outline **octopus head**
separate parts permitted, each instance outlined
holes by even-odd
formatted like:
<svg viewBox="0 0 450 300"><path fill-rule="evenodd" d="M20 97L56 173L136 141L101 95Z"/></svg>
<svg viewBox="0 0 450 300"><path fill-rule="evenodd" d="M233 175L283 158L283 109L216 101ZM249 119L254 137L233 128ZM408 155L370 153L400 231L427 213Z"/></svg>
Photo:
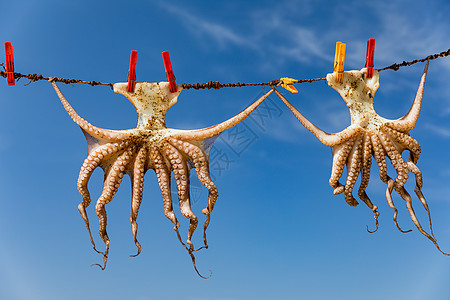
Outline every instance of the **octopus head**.
<svg viewBox="0 0 450 300"><path fill-rule="evenodd" d="M343 78L342 83L337 82L336 79L337 73L335 72L327 75L326 78L328 85L335 89L342 96L346 103L349 108L353 106L353 104L357 103L362 104L368 104L373 105L373 99L376 92L379 86L379 74L377 70L373 70L373 77L369 79L366 78L366 68L364 68L359 71L358 70L348 71L343 72Z"/></svg>
<svg viewBox="0 0 450 300"><path fill-rule="evenodd" d="M150 129L165 126L164 121L165 116L170 107L176 103L178 96L182 90L182 86L177 86L177 91L173 93L170 90L169 83L167 82L154 83L146 82L137 82L135 85L135 90L133 94L127 91L128 83L116 83L113 87L115 93L119 93L123 95L134 105L139 116L138 123L138 127Z"/></svg>

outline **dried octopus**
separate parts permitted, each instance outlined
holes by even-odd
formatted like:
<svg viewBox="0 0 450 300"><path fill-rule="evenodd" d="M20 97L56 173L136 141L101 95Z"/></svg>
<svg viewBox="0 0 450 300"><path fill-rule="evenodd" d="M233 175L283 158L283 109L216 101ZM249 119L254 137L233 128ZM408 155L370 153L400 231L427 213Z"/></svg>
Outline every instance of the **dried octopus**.
<svg viewBox="0 0 450 300"><path fill-rule="evenodd" d="M193 252L207 247L206 230L210 221L210 216L218 197L218 190L210 176L208 155L210 147L218 135L242 121L267 97L272 93L272 89L237 115L224 122L207 128L195 130L181 130L166 128L165 116L169 108L175 104L182 89L179 85L177 92L171 94L168 82L153 83L143 82L136 83L134 94L127 92L127 83L116 83L113 87L115 92L124 95L136 108L138 115L137 128L117 131L95 127L80 117L67 101L54 81L50 80L65 109L76 124L80 125L88 144L88 155L81 168L77 185L83 199L77 208L85 222L94 250L102 254L104 259L103 266L98 264L103 270L106 266L109 248L109 240L106 229L107 217L105 207L114 197L125 174L130 176L132 187L132 202L130 219L134 241L138 251L135 257L141 253L141 246L137 239L137 217L143 194L144 175L149 168L155 171L163 199L165 216L173 223L179 240L190 255L196 272L202 277L196 267ZM207 205L202 211L206 218L203 229L204 246L195 250L191 239L198 224L198 217L191 211L189 174L191 168L195 168L199 181L209 190ZM94 209L99 219L99 233L106 246L105 252L98 251L92 237L86 210L91 201L87 185L91 175L97 167L101 167L105 172L103 189ZM172 172L176 181L181 214L190 220L186 244L181 239L178 229L180 225L173 210L170 185Z"/></svg>
<svg viewBox="0 0 450 300"><path fill-rule="evenodd" d="M421 190L423 183L422 174L417 165L421 150L419 143L408 134L414 128L420 113L421 104L428 65L427 61L412 107L406 115L396 120L388 120L378 115L374 109L374 96L379 86L379 76L378 71L374 70L372 79L366 78L366 69L344 72L342 83L336 81L336 73L328 74L326 78L328 85L338 91L345 101L350 111L351 119L351 125L339 133L330 134L323 131L314 125L306 118L277 90L274 91L305 127L318 138L321 143L332 148L333 161L331 175L329 182L334 191L335 195L343 193L346 201L351 207L359 204L352 193L359 174L361 174L361 181L358 193L359 198L373 211L376 222L376 228L374 232L378 229L378 207L371 202L365 190L369 182L371 165L373 156L379 168L379 175L382 181L387 184L386 198L389 205L394 211L393 219L398 229L402 232L410 232L401 229L397 221L398 212L392 199L392 193L394 189L406 203L407 209L413 222L420 232L433 242L437 249L445 255L449 255L441 250L433 233L430 212L427 202ZM409 171L415 175L416 183L414 191L428 214L431 235L423 229L417 218L412 205L412 198L404 187L407 180ZM395 180L388 176L386 157L388 157L397 174ZM345 185L339 182L346 165L347 175ZM409 156L406 162L400 154L405 150L409 150Z"/></svg>

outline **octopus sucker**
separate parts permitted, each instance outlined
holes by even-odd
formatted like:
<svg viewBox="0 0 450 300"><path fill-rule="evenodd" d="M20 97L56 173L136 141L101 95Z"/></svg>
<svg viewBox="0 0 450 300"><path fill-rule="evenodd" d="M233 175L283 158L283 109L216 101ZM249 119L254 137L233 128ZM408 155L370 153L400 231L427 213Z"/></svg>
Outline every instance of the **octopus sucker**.
<svg viewBox="0 0 450 300"><path fill-rule="evenodd" d="M203 227L203 231L204 247L208 248L206 233L206 231L210 222L210 215L213 209L218 197L218 191L217 187L211 179L210 177L209 170L207 155L201 148L197 146L193 143L185 142L178 140L174 139L170 139L169 143L178 150L185 155L193 158L194 169L196 169L198 178L201 184L208 189L208 200L207 207L201 211L207 216Z"/></svg>
<svg viewBox="0 0 450 300"><path fill-rule="evenodd" d="M373 157L374 157L379 169L379 174L381 181L387 184L385 196L388 204L390 208L394 210L393 219L394 223L399 231L403 233L410 232L412 230L403 230L399 225L397 219L398 211L394 204L392 197L392 192L394 188L394 180L387 175L387 163L385 157L387 155L385 151L377 134L371 134L371 140L373 147Z"/></svg>
<svg viewBox="0 0 450 300"><path fill-rule="evenodd" d="M107 223L107 216L106 212L105 205L109 203L113 198L118 189L121 182L127 166L131 160L134 149L133 147L119 155L119 157L115 160L110 169L110 170L105 177L102 194L97 201L95 208L99 221L99 233L106 246L104 254L104 264L102 268L105 269L109 251L109 240L106 229Z"/></svg>
<svg viewBox="0 0 450 300"><path fill-rule="evenodd" d="M354 138L349 140L341 145L339 145L332 147L333 163L331 175L329 181L330 186L334 189L334 194L337 195L344 192L344 187L339 181L340 177L341 177L349 155L353 147Z"/></svg>
<svg viewBox="0 0 450 300"><path fill-rule="evenodd" d="M360 172L361 166L361 152L362 148L361 141L361 136L359 135L356 140L349 155L347 162L347 177L346 182L344 188L344 197L347 203L351 206L357 206L358 204L357 200L354 197L352 193L355 184Z"/></svg>
<svg viewBox="0 0 450 300"><path fill-rule="evenodd" d="M397 175L394 181L394 188L398 191L402 187L403 187L406 182L408 178L408 171L407 166L402 157L393 144L388 136L384 134L384 132L380 130L379 135L381 143L385 150L387 155L390 159L391 163L397 172Z"/></svg>
<svg viewBox="0 0 450 300"><path fill-rule="evenodd" d="M329 182L335 195L344 192L345 201L352 206L356 206L357 202L352 193L357 178L361 172L361 184L357 195L375 213L376 225L378 229L378 207L371 202L365 190L369 182L372 155L378 165L380 178L387 186L386 191L386 199L389 205L394 211L393 221L401 232L410 232L401 229L397 221L398 211L393 202L392 195L393 190L405 201L411 219L421 234L427 237L442 254L449 255L440 249L432 230L431 216L429 208L421 189L423 184L422 174L417 165L421 152L419 143L408 134L415 127L420 111L428 65L427 60L413 104L406 115L396 120L391 120L381 117L375 112L373 98L379 86L379 76L378 71L374 70L372 79L366 78L366 69L343 72L343 82L336 82L336 73L328 74L326 78L328 85L335 89L345 101L350 112L351 124L347 128L340 132L332 134L322 131L305 117L279 92L274 91L292 112L302 125L317 137L322 144L332 147L333 161L331 178ZM413 209L412 198L404 187L409 177L409 171L416 176L416 185L414 191L428 214L431 235L423 229ZM397 173L394 180L388 174L386 156ZM347 170L347 177L344 185L340 184L339 180L342 175L345 163ZM405 149L410 153L407 162L402 157L402 153Z"/></svg>
<svg viewBox="0 0 450 300"><path fill-rule="evenodd" d="M414 191L421 202L428 215L430 231L430 234L435 238L433 231L431 217L431 213L427 202L421 190L423 183L422 178L422 174L420 170L416 165L417 164L413 163L412 153L411 153L408 159L407 164L408 170L414 174L415 174L416 182L416 187L415 185Z"/></svg>
<svg viewBox="0 0 450 300"><path fill-rule="evenodd" d="M141 253L141 245L137 239L137 217L143 197L144 175L149 168L155 170L163 201L164 214L174 225L174 229L180 242L188 251L196 272L202 277L197 269L193 252L207 247L206 230L210 221L211 214L218 197L217 187L211 179L209 171L209 150L218 135L241 122L263 102L275 89L270 89L265 94L235 116L219 124L202 129L190 130L167 129L165 122L165 114L177 101L182 88L178 86L176 92L172 93L167 82L154 83L144 82L136 82L134 94L127 91L127 83L116 83L113 87L115 92L124 95L136 108L138 119L136 128L125 130L110 130L96 127L80 117L66 99L51 77L50 80L65 109L74 122L80 126L86 138L88 146L88 155L81 169L78 181L78 188L83 198L78 208L87 228L94 249L103 255L103 264L99 266L104 270L107 262L110 242L106 231L107 219L105 207L114 197L125 173L131 177L132 194L130 220L134 242L138 250L136 256ZM192 239L199 220L191 210L189 176L191 167L195 169L199 180L209 190L208 203L202 211L206 218L203 228L204 246L195 250ZM99 223L99 234L106 246L104 254L97 250L93 241L86 212L91 200L87 185L92 173L99 166L105 172L103 189L95 207ZM172 172L176 180L181 214L190 220L186 245L182 240L178 229L180 225L173 210L170 179Z"/></svg>
<svg viewBox="0 0 450 300"><path fill-rule="evenodd" d="M371 209L374 214L376 228L372 231L369 230L367 225L366 227L368 232L373 233L377 231L379 226L378 218L380 213L377 211L378 207L372 203L365 190L367 188L370 178L370 174L372 150L371 135L364 135L363 146L363 150L361 172L361 181L358 193L359 198Z"/></svg>
<svg viewBox="0 0 450 300"><path fill-rule="evenodd" d="M196 230L198 224L198 220L197 216L193 213L191 209L190 196L190 190L186 187L189 187L189 171L186 160L185 160L177 149L168 143L164 143L164 152L170 163L172 167L172 172L173 172L177 187L179 200L180 210L183 216L190 219L190 223L188 231L188 235L186 243L191 246L193 246L191 239L195 230Z"/></svg>
<svg viewBox="0 0 450 300"><path fill-rule="evenodd" d="M391 139L395 141L400 152L407 148L410 152L410 155L412 155L412 161L415 165L420 157L421 149L419 143L407 133L401 132L394 129L389 126L387 123L383 128L383 130Z"/></svg>
<svg viewBox="0 0 450 300"><path fill-rule="evenodd" d="M150 155L152 161L154 166L157 179L161 192L163 200L164 212L165 216L175 225L174 230L177 231L180 225L173 210L173 207L171 195L171 173L166 164L160 152L156 149L152 149Z"/></svg>
<svg viewBox="0 0 450 300"><path fill-rule="evenodd" d="M141 246L137 239L137 228L138 230L137 218L143 195L143 189L144 177L146 169L147 162L148 150L146 147L142 147L137 154L134 163L133 173L130 175L132 186L132 202L131 207L130 222L132 226L132 231L134 242L139 251L134 255L129 255L132 257L138 256L141 251Z"/></svg>

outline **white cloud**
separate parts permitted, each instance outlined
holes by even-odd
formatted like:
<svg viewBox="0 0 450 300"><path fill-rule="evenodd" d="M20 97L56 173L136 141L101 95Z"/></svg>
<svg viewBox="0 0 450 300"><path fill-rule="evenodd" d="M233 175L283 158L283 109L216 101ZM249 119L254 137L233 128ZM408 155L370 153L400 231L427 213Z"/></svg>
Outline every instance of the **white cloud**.
<svg viewBox="0 0 450 300"><path fill-rule="evenodd" d="M225 47L231 44L251 48L255 48L254 43L246 37L241 36L225 26L200 18L188 12L187 10L174 5L164 2L164 5L160 6L170 13L180 17L180 19L192 33L200 38L204 36L215 41L220 47Z"/></svg>
<svg viewBox="0 0 450 300"><path fill-rule="evenodd" d="M419 10L407 7L400 1L392 1L388 4L381 4L375 1L372 5L375 13L380 22L381 29L378 39L380 41L376 54L376 59L382 63L389 64L399 59L418 58L422 58L427 55L437 53L448 49L448 28L450 24L447 18L442 18L442 22L436 21L440 18L438 14L434 14L423 12ZM450 63L444 63L443 65L450 70Z"/></svg>
<svg viewBox="0 0 450 300"><path fill-rule="evenodd" d="M279 0L276 5L262 8L255 7L247 16L247 21L240 22L248 25L237 28L233 22L217 22L202 16L191 9L165 3L161 7L178 18L196 38L207 45L212 43L218 48L239 47L252 50L264 57L263 63L259 66L262 71L265 67L273 72L274 66L295 62L307 65L314 65L320 62L331 63L334 59L334 43L339 40L347 43L346 68L358 68L364 65L366 46L367 33L373 34L377 41L375 63L376 67L384 67L393 63L419 58L448 49L448 29L450 21L434 9L422 10L406 6L401 0L394 0L387 3L362 3L356 0L349 4L352 9L333 4L323 16L323 11L307 2L301 5L291 0ZM440 59L439 67L450 71L450 60ZM371 12L369 29L360 25L367 24L368 19L364 11ZM263 65L266 60L269 67Z"/></svg>
<svg viewBox="0 0 450 300"><path fill-rule="evenodd" d="M450 130L439 126L428 123L427 123L423 125L425 126L424 127L430 130L429 132L434 133L432 134L438 135L445 138L450 138Z"/></svg>
<svg viewBox="0 0 450 300"><path fill-rule="evenodd" d="M293 59L299 61L303 63L307 63L313 61L313 58L318 58L324 60L331 61L330 55L323 49L327 49L324 47L322 47L323 42L322 41L315 32L309 29L297 26L293 26L290 31L290 42L293 44L285 44L273 46L272 50L276 53L281 56L285 59ZM285 27L282 24L281 27Z"/></svg>

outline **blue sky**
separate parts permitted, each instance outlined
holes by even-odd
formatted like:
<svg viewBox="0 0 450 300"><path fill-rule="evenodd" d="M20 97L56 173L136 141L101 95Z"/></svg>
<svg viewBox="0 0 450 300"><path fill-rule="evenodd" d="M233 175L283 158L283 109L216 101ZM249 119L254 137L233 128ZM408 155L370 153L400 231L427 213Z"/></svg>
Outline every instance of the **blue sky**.
<svg viewBox="0 0 450 300"><path fill-rule="evenodd" d="M107 205L109 234L111 246L107 270L89 266L102 260L93 250L77 207L81 199L76 187L78 173L87 151L84 136L63 109L50 84L40 81L24 87L25 79L8 88L5 81L0 86L0 154L2 161L0 176L0 299L127 299L146 300L165 299L210 300L371 299L445 299L450 292L450 258L439 253L430 242L415 229L400 197L393 198L399 209L399 223L414 232L402 234L396 228L384 196L386 187L379 179L375 165L367 192L380 211L380 228L376 234L367 234L365 226L374 227L372 212L362 204L355 208L347 206L342 195L334 196L328 182L331 169L331 152L304 128L275 96L239 127L245 133L237 139L232 132L226 132L216 141L211 158L211 171L220 194L208 232L210 249L197 254L197 265L202 273L214 272L210 280L202 280L195 274L188 255L179 244L170 222L164 217L161 197L154 172L150 170L145 177L144 199L139 216L139 238L144 250L138 258L129 258L135 251L129 220L131 194L129 178L125 179L112 202ZM323 77L332 70L336 40L348 43L345 70L358 69L364 66L366 40L376 38L375 69L450 49L450 4L444 0L425 4L420 1L327 2L307 1L176 1L10 1L2 6L1 40L13 42L16 72L107 82L126 81L130 51L138 49L137 80L154 82L166 79L160 52L169 50L178 84L217 80L224 82L263 82L283 77L306 78ZM431 208L435 233L443 250L450 252L450 160L447 153L450 143L450 58L430 62L421 115L412 134L421 144L423 152L418 164L424 176L423 190ZM206 91L184 90L166 118L167 127L186 129L204 128L220 122L239 112L264 91L251 87ZM80 116L100 127L115 129L133 128L136 123L136 111L122 95L115 94L107 87L59 85ZM338 94L323 82L297 85L301 93L287 95L288 99L313 122L328 132L337 132L348 126L350 119L345 104ZM375 109L385 118L397 118L405 114L411 105L424 65L418 64L408 68L380 73L380 87L375 98ZM198 216L206 201L206 190L193 180L193 208ZM103 171L96 170L89 186L94 199L100 195ZM92 229L98 244L96 215L92 206L88 208ZM415 197L416 212L426 228L427 216ZM411 177L406 188L412 192L414 183ZM201 233L197 232L195 242L201 244Z"/></svg>

